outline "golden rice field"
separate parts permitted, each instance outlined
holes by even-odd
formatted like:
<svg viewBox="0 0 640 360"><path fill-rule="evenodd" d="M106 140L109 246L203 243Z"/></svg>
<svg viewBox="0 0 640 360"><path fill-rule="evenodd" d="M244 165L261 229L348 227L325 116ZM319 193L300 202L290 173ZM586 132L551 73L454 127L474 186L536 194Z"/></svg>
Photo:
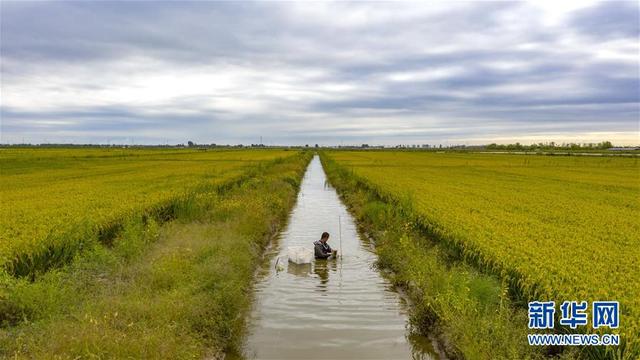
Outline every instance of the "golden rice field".
<svg viewBox="0 0 640 360"><path fill-rule="evenodd" d="M640 329L640 168L637 158L511 155L504 154L366 151L331 151L327 155L362 180L365 184L384 198L410 205L419 222L437 238L462 250L466 258L510 280L526 298L561 302L565 300L618 300L621 305L621 324L618 330L622 337L637 345Z"/></svg>
<svg viewBox="0 0 640 360"><path fill-rule="evenodd" d="M126 216L162 207L200 186L214 186L239 177L244 171L257 163L293 154L284 150L238 150L142 149L90 148L86 149L1 149L0 154L0 260L4 268L10 272L19 273L31 272L35 261L29 257L45 252L49 260L56 257L56 249L75 249L82 246L75 243L86 237L87 232L104 232ZM27 264L27 269L16 269L16 260Z"/></svg>

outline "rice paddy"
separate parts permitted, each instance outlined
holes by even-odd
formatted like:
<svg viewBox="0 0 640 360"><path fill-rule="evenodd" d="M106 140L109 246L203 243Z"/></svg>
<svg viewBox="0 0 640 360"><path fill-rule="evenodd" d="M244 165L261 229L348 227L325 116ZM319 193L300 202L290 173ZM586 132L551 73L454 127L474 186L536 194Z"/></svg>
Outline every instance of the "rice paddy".
<svg viewBox="0 0 640 360"><path fill-rule="evenodd" d="M0 358L33 359L68 358L217 358L235 349L243 338L245 314L250 304L254 272L265 248L283 225L294 202L302 174L310 158L309 154L297 151L217 151L211 152L127 151L118 157L100 150L76 151L61 159L56 155L40 164L27 153L33 162L27 166L21 161L12 162L16 177L20 174L56 184L58 180L67 185L67 200L61 193L46 205L65 204L73 209L49 209L45 213L51 216L58 215L70 221L78 217L88 218L92 226L101 226L97 219L112 219L107 216L94 219L91 195L105 197L96 201L106 208L108 204L119 225L107 242L93 236L64 239L82 243L70 258L46 270L40 269L35 277L17 276L6 271L0 271ZM19 244L31 244L35 250L49 246L47 236L30 239ZM46 198L46 183L37 189L35 180L27 190ZM159 194L154 179L169 188ZM49 173L32 168L48 169L57 164L60 168ZM75 198L74 178L81 185ZM108 192L123 189L120 197ZM166 200L172 207L170 211L163 204ZM155 200L144 202L145 195ZM66 187L52 187L60 192ZM13 247L25 251L29 247ZM21 234L12 227L12 234Z"/></svg>
<svg viewBox="0 0 640 360"><path fill-rule="evenodd" d="M88 238L95 237L108 243L125 218L146 213L158 217L171 217L177 203L204 187L212 188L239 177L250 168L262 161L273 160L293 153L280 150L250 151L235 151L171 150L111 149L90 148L86 149L6 149L0 152L0 199L0 262L5 270L16 275L32 275L70 259Z"/></svg>
<svg viewBox="0 0 640 360"><path fill-rule="evenodd" d="M375 151L334 151L326 153L329 158L381 198L407 209L420 227L441 243L453 248L469 263L498 276L509 283L513 298L520 301L535 300L576 301L619 300L624 324L618 331L631 347L637 347L640 330L640 222L637 216L640 211L640 169L637 158L599 158L572 156L530 156L526 155Z"/></svg>
<svg viewBox="0 0 640 360"><path fill-rule="evenodd" d="M0 339L1 357L45 358L49 352L69 357L214 357L237 352L244 336L244 318L250 305L253 274L270 239L277 234L293 204L310 152L280 149L118 149L114 148L18 149L0 151L0 261ZM638 352L640 335L640 219L640 166L637 158L564 156L412 151L324 151L321 157L329 182L336 187L360 226L375 242L379 266L390 270L394 284L404 286L414 301L410 327L425 334L437 334L447 355L456 358L543 358L551 355L563 358L633 358ZM621 326L614 331L624 340L621 347L552 350L527 346L526 303L533 300L620 301Z"/></svg>

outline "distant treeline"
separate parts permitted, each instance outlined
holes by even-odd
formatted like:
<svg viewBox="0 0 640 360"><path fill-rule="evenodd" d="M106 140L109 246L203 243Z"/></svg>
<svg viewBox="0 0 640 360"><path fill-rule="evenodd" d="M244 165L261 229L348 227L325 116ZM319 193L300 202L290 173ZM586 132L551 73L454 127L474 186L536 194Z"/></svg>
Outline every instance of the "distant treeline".
<svg viewBox="0 0 640 360"><path fill-rule="evenodd" d="M514 144L499 144L493 143L485 146L485 149L490 150L606 150L614 147L610 140L597 143L567 143L557 144L554 142L532 144L530 145L524 145L518 142Z"/></svg>
<svg viewBox="0 0 640 360"><path fill-rule="evenodd" d="M190 141L186 144L173 144L169 145L165 144L132 144L134 145L126 144L84 144L62 143L51 143L33 144L29 143L9 144L4 144L0 143L0 147L31 147L54 148L247 148L252 147L264 148L268 147L272 148L276 147L278 148L289 147L287 146L268 146L261 144L252 144L248 145L240 144L196 144Z"/></svg>
<svg viewBox="0 0 640 360"><path fill-rule="evenodd" d="M640 150L640 146L634 146L616 147L609 141L604 141L596 143L567 143L543 142L527 145L517 142L513 144L501 144L493 143L486 145L427 144L393 145L373 145L365 144L328 146L319 144L311 145L307 144L303 145L276 145L252 144L248 145L244 144L198 144L189 140L186 144L138 145L116 144L58 144L54 143L38 144L31 144L27 143L17 144L0 144L0 147L17 147L76 148L80 147L93 148L193 148L197 149L218 148L312 148L363 149L373 149L428 150L470 150L481 151L486 150L490 151L494 150L509 151L539 151L572 150L584 151L593 150L604 150L635 151Z"/></svg>

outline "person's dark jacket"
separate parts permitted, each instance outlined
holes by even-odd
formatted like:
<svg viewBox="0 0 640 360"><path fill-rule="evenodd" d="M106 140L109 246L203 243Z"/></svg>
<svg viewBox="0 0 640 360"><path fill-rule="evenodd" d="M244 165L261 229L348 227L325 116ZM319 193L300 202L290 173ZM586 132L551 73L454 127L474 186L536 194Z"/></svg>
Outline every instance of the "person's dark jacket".
<svg viewBox="0 0 640 360"><path fill-rule="evenodd" d="M325 259L329 258L332 254L332 250L331 248L326 242L324 243L319 240L314 242L314 246L315 258L318 259Z"/></svg>

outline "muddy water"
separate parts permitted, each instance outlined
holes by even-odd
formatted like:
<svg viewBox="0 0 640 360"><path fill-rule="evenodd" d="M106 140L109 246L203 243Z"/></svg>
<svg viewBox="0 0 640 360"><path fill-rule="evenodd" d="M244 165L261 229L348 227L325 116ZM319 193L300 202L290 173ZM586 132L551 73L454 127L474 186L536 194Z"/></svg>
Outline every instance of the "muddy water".
<svg viewBox="0 0 640 360"><path fill-rule="evenodd" d="M243 355L249 359L437 359L431 341L424 337L408 334L406 305L390 284L373 267L376 257L368 243L360 238L353 219L333 188L329 186L317 155L311 162L302 182L296 205L290 216L288 226L271 249L268 258L258 275L254 305L249 322L249 333ZM324 230L331 234L329 244L335 249L342 250L342 257L335 260L317 260L308 265L297 265L279 260L289 246L305 246L310 248Z"/></svg>

